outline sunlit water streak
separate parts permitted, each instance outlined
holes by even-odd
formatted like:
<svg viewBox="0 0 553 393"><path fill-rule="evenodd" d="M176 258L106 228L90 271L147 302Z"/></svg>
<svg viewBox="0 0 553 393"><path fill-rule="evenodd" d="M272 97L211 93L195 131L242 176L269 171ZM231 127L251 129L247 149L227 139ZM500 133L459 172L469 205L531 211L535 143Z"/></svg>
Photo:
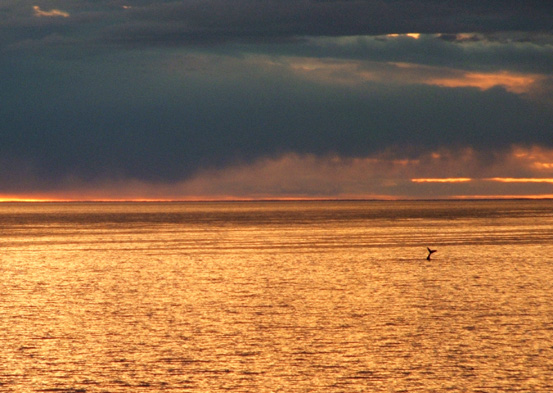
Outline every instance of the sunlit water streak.
<svg viewBox="0 0 553 393"><path fill-rule="evenodd" d="M553 201L467 201L459 202L338 202L131 204L0 204L0 392L153 392L157 391L232 392L549 392L553 390ZM426 245L439 249L430 262L426 260Z"/></svg>

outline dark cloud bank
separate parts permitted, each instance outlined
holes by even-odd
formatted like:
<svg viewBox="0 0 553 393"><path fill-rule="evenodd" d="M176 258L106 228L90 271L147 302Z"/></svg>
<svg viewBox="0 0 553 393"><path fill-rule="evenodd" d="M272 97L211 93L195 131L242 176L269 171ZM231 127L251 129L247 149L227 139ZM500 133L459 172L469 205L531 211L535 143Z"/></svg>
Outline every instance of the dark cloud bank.
<svg viewBox="0 0 553 393"><path fill-rule="evenodd" d="M126 36L133 40L147 37L180 41L179 37L189 34L192 39L204 37L224 40L231 38L251 38L315 36L374 35L411 32L430 33L486 32L509 31L541 31L551 29L551 4L541 1L435 1L405 1L399 0L381 1L305 1L226 1L222 0L198 1L160 2L137 9L132 16L144 22L142 26L131 26L127 29L122 28L121 32L129 32ZM166 35L159 27L159 22L168 23ZM156 30L159 35L149 34Z"/></svg>
<svg viewBox="0 0 553 393"><path fill-rule="evenodd" d="M0 69L3 76L0 86L0 180L1 192L18 192L53 188L74 179L85 181L107 178L131 178L149 181L179 181L204 168L214 168L290 153L360 157L387 151L401 159L441 148L460 149L470 146L486 157L516 145L553 147L552 73L553 69L553 3L542 1L221 1L137 2L8 2L0 8L4 21L0 23ZM333 80L305 77L295 66L310 59L355 64L355 76L400 63L423 66L426 73L459 71L477 73L509 72L540 75L539 84L520 92L501 85L484 89L469 85L449 87L438 84L361 78L355 83L340 83L340 69L328 73ZM419 39L384 36L411 32L426 33ZM36 15L33 5L47 12L58 10L66 14Z"/></svg>

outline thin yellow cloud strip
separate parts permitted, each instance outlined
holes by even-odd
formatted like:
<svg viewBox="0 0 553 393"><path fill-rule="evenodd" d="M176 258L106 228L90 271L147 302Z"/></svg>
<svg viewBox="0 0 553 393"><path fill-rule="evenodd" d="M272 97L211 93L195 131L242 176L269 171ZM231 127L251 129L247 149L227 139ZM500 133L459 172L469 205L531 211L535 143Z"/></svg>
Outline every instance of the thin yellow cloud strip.
<svg viewBox="0 0 553 393"><path fill-rule="evenodd" d="M492 178L485 178L479 180L486 181L498 182L507 183L553 183L553 178L523 178L501 177L496 177ZM475 179L469 178L413 178L410 182L417 183L455 183L470 182Z"/></svg>
<svg viewBox="0 0 553 393"><path fill-rule="evenodd" d="M60 10L56 9L52 9L48 11L41 10L39 6L33 6L34 14L37 17L61 17L66 18L70 16L71 15L67 12Z"/></svg>
<svg viewBox="0 0 553 393"><path fill-rule="evenodd" d="M456 183L469 182L473 180L470 178L414 178L410 180L414 183Z"/></svg>
<svg viewBox="0 0 553 393"><path fill-rule="evenodd" d="M403 37L407 37L415 39L419 39L421 34L419 33L408 33L404 34L388 34L385 36L392 38Z"/></svg>
<svg viewBox="0 0 553 393"><path fill-rule="evenodd" d="M483 179L485 180L498 182L509 183L553 183L553 178L520 178L500 177L496 177L494 178Z"/></svg>

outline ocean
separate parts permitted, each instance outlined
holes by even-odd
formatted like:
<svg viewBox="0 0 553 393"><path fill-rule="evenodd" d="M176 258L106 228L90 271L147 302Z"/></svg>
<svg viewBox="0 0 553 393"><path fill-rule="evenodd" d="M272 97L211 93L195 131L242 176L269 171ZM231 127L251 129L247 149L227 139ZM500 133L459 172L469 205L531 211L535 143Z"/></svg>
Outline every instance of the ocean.
<svg viewBox="0 0 553 393"><path fill-rule="evenodd" d="M0 213L0 392L511 392L553 392L553 200L504 200L500 201L334 201L162 203L1 203ZM427 246L438 251L427 261Z"/></svg>

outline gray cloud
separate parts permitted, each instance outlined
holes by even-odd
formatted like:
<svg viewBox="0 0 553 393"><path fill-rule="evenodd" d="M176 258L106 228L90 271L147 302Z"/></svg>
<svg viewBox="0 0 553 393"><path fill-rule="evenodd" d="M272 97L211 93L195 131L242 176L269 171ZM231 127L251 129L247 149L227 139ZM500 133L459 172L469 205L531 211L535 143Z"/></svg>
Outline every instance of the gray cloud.
<svg viewBox="0 0 553 393"><path fill-rule="evenodd" d="M405 62L470 70L496 70L500 69L524 72L533 72L549 74L553 73L553 35L541 36L532 40L534 36L530 35L524 40L517 34L512 35L513 40L499 40L492 37L468 34L464 35L456 35L451 39L444 39L442 35L422 35L418 40L408 37L364 36L340 38L314 38L294 45L282 46L283 52L296 55L379 61L380 62Z"/></svg>
<svg viewBox="0 0 553 393"><path fill-rule="evenodd" d="M0 24L4 44L16 45L19 40L40 40L54 33L66 36L78 37L85 43L96 41L105 44L119 44L131 47L201 45L233 41L261 42L276 42L304 37L360 35L377 35L414 32L452 34L470 32L492 33L509 31L524 32L552 32L551 17L553 4L543 1L508 1L490 0L450 1L446 2L435 0L352 0L347 1L285 0L240 0L231 2L224 0L154 1L103 1L91 2L79 0L70 2L53 1L46 4L24 0L17 2L10 1L1 6L0 11L4 16ZM38 17L34 7L47 11L54 10L72 16L68 18Z"/></svg>
<svg viewBox="0 0 553 393"><path fill-rule="evenodd" d="M142 25L124 25L119 31L123 40L138 41L148 37L159 42L166 41L171 43L192 38L200 40L202 36L209 40L216 38L223 40L235 38L247 39L274 38L297 36L323 36L372 35L415 32L426 33L488 32L503 31L551 31L550 16L553 6L545 2L531 1L522 3L515 1L461 1L447 2L432 0L365 1L361 0L342 1L274 0L257 1L247 0L228 2L223 0L195 1L181 2L157 2L131 10L131 19L142 21ZM156 37L154 31L160 32ZM160 28L163 22L165 29Z"/></svg>
<svg viewBox="0 0 553 393"><path fill-rule="evenodd" d="M147 61L141 74L135 69L129 73L134 56L121 56L111 68L105 63L76 61L54 71L47 65L12 64L12 72L19 77L4 85L3 94L11 92L13 98L2 109L2 118L0 155L14 155L34 169L37 178L52 181L71 175L90 179L111 174L125 177L172 181L188 176L204 166L220 166L294 151L302 154L362 156L393 147L399 155L414 155L443 146L465 146L504 148L514 144L537 144L551 146L552 113L537 108L527 99L499 88L482 91L475 88L445 88L421 85L392 85L366 81L356 86L324 85L287 72L286 68L258 69L259 64L225 57L197 55L191 58L166 58L166 72L152 73Z"/></svg>

